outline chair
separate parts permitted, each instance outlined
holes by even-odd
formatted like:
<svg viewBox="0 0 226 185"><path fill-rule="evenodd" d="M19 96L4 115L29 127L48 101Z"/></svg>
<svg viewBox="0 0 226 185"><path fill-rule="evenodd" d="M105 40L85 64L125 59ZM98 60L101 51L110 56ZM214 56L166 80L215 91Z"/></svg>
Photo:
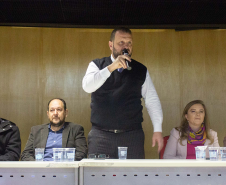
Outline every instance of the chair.
<svg viewBox="0 0 226 185"><path fill-rule="evenodd" d="M165 136L164 138L163 136L163 140L164 144L163 142L163 147L160 152L159 155L159 159L163 159L163 157L166 145L169 138L169 136Z"/></svg>

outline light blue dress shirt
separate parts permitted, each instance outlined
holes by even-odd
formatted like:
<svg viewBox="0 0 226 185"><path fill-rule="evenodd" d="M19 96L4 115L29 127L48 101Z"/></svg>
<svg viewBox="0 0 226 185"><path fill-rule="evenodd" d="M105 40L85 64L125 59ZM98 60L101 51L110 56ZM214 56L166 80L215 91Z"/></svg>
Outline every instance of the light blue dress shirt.
<svg viewBox="0 0 226 185"><path fill-rule="evenodd" d="M48 127L49 129L49 134L48 136L46 145L44 153L44 161L53 161L53 148L62 148L62 135L64 127L60 129L61 130L55 132L51 130L50 123Z"/></svg>

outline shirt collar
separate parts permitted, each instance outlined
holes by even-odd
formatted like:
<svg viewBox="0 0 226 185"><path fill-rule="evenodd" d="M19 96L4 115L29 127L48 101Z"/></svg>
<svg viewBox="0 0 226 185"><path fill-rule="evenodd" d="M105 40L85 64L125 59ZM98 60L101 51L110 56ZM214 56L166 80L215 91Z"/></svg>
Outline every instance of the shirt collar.
<svg viewBox="0 0 226 185"><path fill-rule="evenodd" d="M112 54L111 53L111 59L113 63L115 60Z"/></svg>
<svg viewBox="0 0 226 185"><path fill-rule="evenodd" d="M111 53L111 59L113 63L115 60L112 54Z"/></svg>
<svg viewBox="0 0 226 185"><path fill-rule="evenodd" d="M63 131L63 130L65 126L64 124L63 127L59 130L55 132L59 132ZM50 123L48 124L48 128L52 131ZM54 131L53 130L53 132L54 132Z"/></svg>

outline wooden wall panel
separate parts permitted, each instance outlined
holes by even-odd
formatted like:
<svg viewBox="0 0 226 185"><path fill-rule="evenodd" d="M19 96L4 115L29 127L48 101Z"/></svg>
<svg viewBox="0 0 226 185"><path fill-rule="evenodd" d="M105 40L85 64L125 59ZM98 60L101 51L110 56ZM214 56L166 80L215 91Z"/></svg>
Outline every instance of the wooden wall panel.
<svg viewBox="0 0 226 185"><path fill-rule="evenodd" d="M144 32L140 31L134 33L134 58L146 65L161 101L162 106L164 114L164 123L163 135L167 135L172 127L177 125L179 120L180 108L180 95L179 72L179 35L172 30L168 31L164 30L151 30L148 32ZM157 152L157 147L153 148L151 147L152 143L152 138L153 128L148 114L145 107L144 112L144 120L143 125L145 133L145 138L146 158L158 157Z"/></svg>
<svg viewBox="0 0 226 185"><path fill-rule="evenodd" d="M82 79L89 63L93 59L111 55L108 45L111 30L107 29L85 29L63 28L24 28L0 27L0 100L0 109L1 117L14 121L20 127L22 142L22 150L27 140L31 126L48 122L46 114L46 109L47 103L51 98L60 97L66 100L69 111L68 121L78 123L84 126L86 137L91 128L90 117L90 95L82 90ZM163 135L169 135L171 129L179 124L182 111L185 105L190 101L196 99L202 99L206 103L209 113L212 128L218 132L220 146L225 135L225 126L226 118L225 114L226 70L225 54L226 40L226 30L203 30L176 32L173 30L132 30L134 41L133 58L146 65L148 69L161 101L164 115L163 130ZM145 144L146 158L158 158L157 147L151 148L151 140L153 130L150 119L145 108L143 109L144 119L143 125L145 134Z"/></svg>
<svg viewBox="0 0 226 185"><path fill-rule="evenodd" d="M223 128L225 128L224 124L226 120L225 115L225 89L226 86L225 81L225 71L226 67L225 54L221 49L226 47L225 43L225 31L212 31L200 30L198 31L191 31L181 34L181 56L183 76L182 75L183 83L181 85L182 99L181 104L183 107L189 102L196 99L200 99L204 101L207 107L209 115L210 120L211 128L218 132L219 140L219 144L222 145L223 138L226 134Z"/></svg>
<svg viewBox="0 0 226 185"><path fill-rule="evenodd" d="M1 117L12 120L14 122L19 126L21 134L22 144L24 146L27 140L28 134L31 126L36 124L36 120L39 119L39 94L38 73L40 56L39 53L40 29L30 29L22 28L20 29L6 28L2 27L4 28L0 28L0 72L0 90L0 107Z"/></svg>

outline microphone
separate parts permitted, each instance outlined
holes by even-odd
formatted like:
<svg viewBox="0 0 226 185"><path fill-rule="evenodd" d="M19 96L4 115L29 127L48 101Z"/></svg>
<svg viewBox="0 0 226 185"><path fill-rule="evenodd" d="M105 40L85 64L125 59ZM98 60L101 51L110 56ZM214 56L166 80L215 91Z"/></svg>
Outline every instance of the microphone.
<svg viewBox="0 0 226 185"><path fill-rule="evenodd" d="M124 56L125 55L129 55L128 51L125 47L122 52ZM127 66L127 70L131 70L133 68L131 67L130 67L127 60L125 60Z"/></svg>

